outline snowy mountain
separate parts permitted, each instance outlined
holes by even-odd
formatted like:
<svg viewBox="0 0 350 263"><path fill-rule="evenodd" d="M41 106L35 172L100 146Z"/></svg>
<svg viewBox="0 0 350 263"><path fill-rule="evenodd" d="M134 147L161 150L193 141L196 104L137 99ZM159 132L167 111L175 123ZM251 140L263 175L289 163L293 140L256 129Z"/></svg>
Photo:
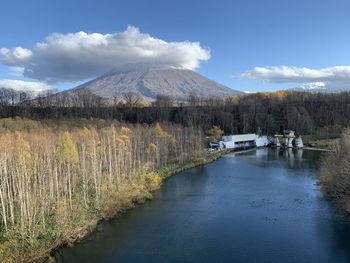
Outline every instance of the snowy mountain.
<svg viewBox="0 0 350 263"><path fill-rule="evenodd" d="M157 95L165 95L178 100L186 100L190 94L195 94L199 97L224 97L242 94L244 92L234 90L209 79L193 71L185 69L163 68L152 67L141 65L136 66L132 66L119 70L113 70L95 79L81 85L67 92L75 92L83 89L92 93L105 99L122 98L123 94L132 92L137 94L146 100L154 100Z"/></svg>

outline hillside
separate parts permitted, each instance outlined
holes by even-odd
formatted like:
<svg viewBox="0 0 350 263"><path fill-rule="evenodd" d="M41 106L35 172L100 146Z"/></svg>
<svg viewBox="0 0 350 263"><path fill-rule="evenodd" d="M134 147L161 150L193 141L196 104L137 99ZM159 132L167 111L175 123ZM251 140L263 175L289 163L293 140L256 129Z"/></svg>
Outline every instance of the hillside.
<svg viewBox="0 0 350 263"><path fill-rule="evenodd" d="M70 91L75 91L84 89L105 99L122 98L123 94L131 92L137 94L145 100L153 101L159 95L165 95L178 100L186 100L190 94L195 94L199 97L217 97L221 98L229 96L241 94L242 92L231 89L207 78L191 70L179 69L140 68L123 71L111 71L93 80L79 86Z"/></svg>

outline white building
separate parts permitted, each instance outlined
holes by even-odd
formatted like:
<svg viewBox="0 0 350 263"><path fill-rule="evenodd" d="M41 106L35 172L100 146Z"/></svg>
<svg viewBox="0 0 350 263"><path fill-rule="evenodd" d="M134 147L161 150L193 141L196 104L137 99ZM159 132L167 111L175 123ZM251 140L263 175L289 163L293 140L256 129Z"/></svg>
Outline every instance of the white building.
<svg viewBox="0 0 350 263"><path fill-rule="evenodd" d="M222 138L223 140L219 142L220 146L220 148L233 149L237 149L241 148L242 149L255 147L257 145L255 144L256 138L256 134L242 134L240 135L233 135L223 136Z"/></svg>
<svg viewBox="0 0 350 263"><path fill-rule="evenodd" d="M222 137L222 141L219 142L218 145L219 148L228 149L244 149L256 147L266 147L270 145L277 147L281 146L287 148L303 148L303 143L301 137L295 135L294 131L286 130L283 135L276 135L273 137L268 138L267 136L261 136L254 134L227 135ZM282 141L280 144L279 137ZM211 144L210 147L214 148Z"/></svg>

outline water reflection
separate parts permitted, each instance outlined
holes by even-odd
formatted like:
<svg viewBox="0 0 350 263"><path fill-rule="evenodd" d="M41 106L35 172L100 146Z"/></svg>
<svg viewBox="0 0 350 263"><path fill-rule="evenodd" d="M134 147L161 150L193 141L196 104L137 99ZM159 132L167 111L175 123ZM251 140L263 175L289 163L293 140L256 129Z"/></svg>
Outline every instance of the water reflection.
<svg viewBox="0 0 350 263"><path fill-rule="evenodd" d="M316 152L288 149L284 150L258 149L257 151L241 154L231 154L213 163L184 172L168 179L153 200L130 211L122 217L103 224L103 231L96 231L81 243L72 248L64 248L54 255L58 262L92 262L239 262L282 262L287 263L298 262L319 263L334 262L341 263L350 262L350 227L335 207L325 200L316 183L315 173L320 155Z"/></svg>
<svg viewBox="0 0 350 263"><path fill-rule="evenodd" d="M279 165L286 166L290 169L300 170L307 168L314 169L317 165L317 163L320 158L321 153L319 152L307 150L300 149L286 148L270 149L266 148L262 148L256 150L254 158L252 159L252 163L256 163L257 165L270 166ZM279 162L284 159L287 162ZM253 157L254 153L250 153ZM266 163L267 160L270 163Z"/></svg>

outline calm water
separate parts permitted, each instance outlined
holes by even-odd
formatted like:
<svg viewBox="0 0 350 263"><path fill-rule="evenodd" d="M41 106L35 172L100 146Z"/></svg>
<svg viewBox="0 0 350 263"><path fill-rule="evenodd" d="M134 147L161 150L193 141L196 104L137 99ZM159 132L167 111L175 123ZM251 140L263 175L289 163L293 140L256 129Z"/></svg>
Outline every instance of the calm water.
<svg viewBox="0 0 350 263"><path fill-rule="evenodd" d="M100 262L106 263L115 262L256 262L316 262L330 262L335 263L350 262L350 228L345 219L329 202L324 199L316 183L317 162L320 153L308 151L278 151L263 149L241 155L229 155L213 163L181 173L168 179L155 196L153 200L130 211L120 218L103 224L100 229L76 246L60 250L56 255L59 262L75 263Z"/></svg>

